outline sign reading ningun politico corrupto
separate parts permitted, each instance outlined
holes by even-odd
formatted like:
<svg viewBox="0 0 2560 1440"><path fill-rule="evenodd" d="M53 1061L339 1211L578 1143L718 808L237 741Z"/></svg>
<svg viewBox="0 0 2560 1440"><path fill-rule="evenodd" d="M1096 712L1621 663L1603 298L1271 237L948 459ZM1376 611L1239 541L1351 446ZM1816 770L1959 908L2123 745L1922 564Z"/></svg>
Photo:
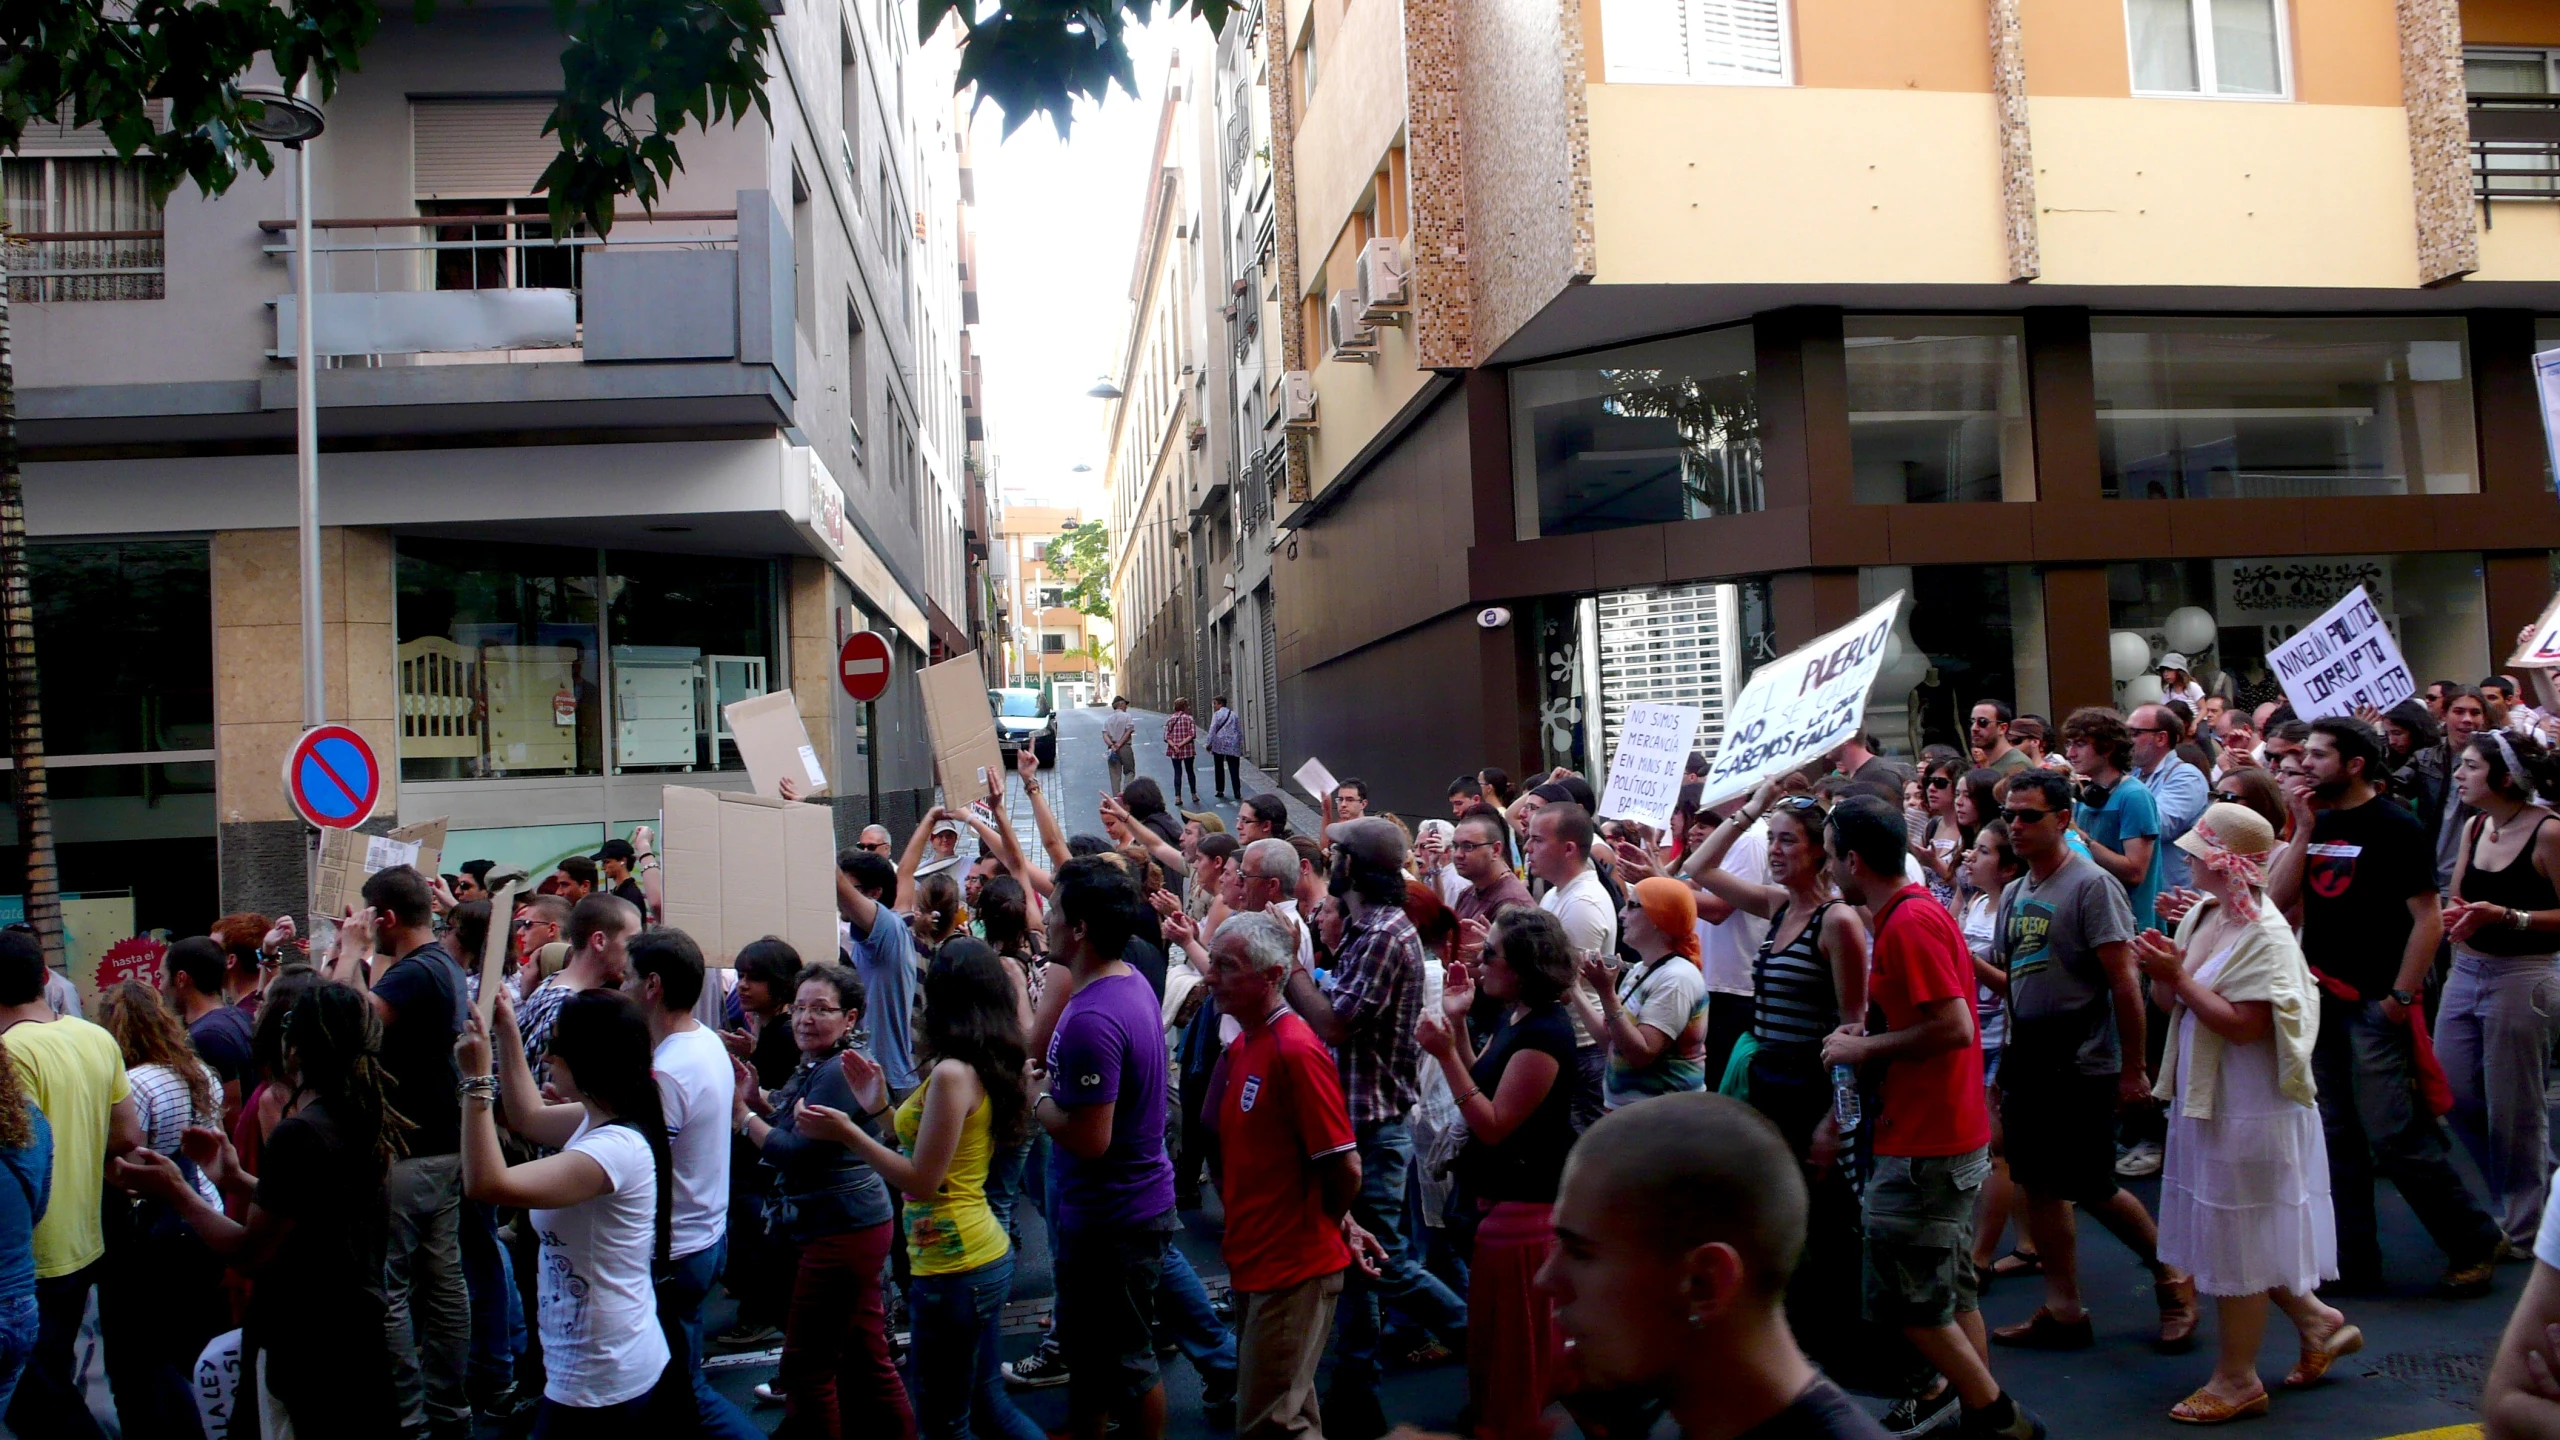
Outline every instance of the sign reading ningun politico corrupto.
<svg viewBox="0 0 2560 1440"><path fill-rule="evenodd" d="M2314 621L2268 651L2266 656L2297 716L2305 721L2352 714L2365 705L2384 712L2417 693L2417 685L2382 616L2360 584Z"/></svg>
<svg viewBox="0 0 2560 1440"><path fill-rule="evenodd" d="M1860 731L1869 693L1886 659L1905 592L1898 591L1848 624L1756 670L1726 716L1726 734L1701 789L1702 807L1751 792L1762 780L1820 757Z"/></svg>

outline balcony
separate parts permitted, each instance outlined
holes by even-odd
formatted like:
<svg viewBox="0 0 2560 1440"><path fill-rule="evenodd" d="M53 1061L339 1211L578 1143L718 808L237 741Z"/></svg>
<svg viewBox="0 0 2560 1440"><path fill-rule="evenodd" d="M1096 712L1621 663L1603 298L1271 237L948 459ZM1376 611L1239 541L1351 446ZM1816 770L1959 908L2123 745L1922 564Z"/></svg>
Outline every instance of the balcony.
<svg viewBox="0 0 2560 1440"><path fill-rule="evenodd" d="M2475 198L2482 204L2484 226L2495 226L2495 201L2560 201L2560 96L2500 95L2471 97L2469 123Z"/></svg>

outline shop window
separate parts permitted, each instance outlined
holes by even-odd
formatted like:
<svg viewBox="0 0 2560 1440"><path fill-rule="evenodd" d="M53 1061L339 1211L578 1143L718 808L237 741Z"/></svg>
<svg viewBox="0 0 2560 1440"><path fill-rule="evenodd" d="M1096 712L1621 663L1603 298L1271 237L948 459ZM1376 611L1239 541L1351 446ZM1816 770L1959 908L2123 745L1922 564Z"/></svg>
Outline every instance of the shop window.
<svg viewBox="0 0 2560 1440"><path fill-rule="evenodd" d="M2190 671L2209 693L2220 693L2242 708L2284 698L2282 687L2265 663L2264 655L2360 584L2373 599L2421 687L2442 677L2466 680L2488 672L2491 663L2480 555L2467 552L2129 562L2109 566L2110 648L2117 699L2121 705L2148 703L2161 693L2153 666L2161 654L2175 650L2191 659Z"/></svg>
<svg viewBox="0 0 2560 1440"><path fill-rule="evenodd" d="M1538 637L1540 747L1543 762L1597 774L1613 754L1629 706L1641 700L1697 708L1702 720L1695 746L1711 757L1721 745L1728 709L1759 665L1777 657L1768 579L1743 577L1728 583L1705 582L1617 591L1538 602L1530 615Z"/></svg>
<svg viewBox="0 0 2560 1440"><path fill-rule="evenodd" d="M774 680L775 606L770 562L585 549L403 539L400 543L396 611L403 779L431 780L528 775L596 775L607 771L735 768L738 762L720 716L720 706L770 689Z"/></svg>
<svg viewBox="0 0 2560 1440"><path fill-rule="evenodd" d="M2466 326L2460 319L2229 319L2102 318L2093 322L2092 346L2103 490L2109 498L2307 497L2463 493L2478 489Z"/></svg>
<svg viewBox="0 0 2560 1440"><path fill-rule="evenodd" d="M1740 326L1516 368L1510 374L1518 534L1527 539L1757 511L1765 508L1759 448L1752 329Z"/></svg>
<svg viewBox="0 0 2560 1440"><path fill-rule="evenodd" d="M2027 500L2035 498L2033 444L2023 360L2023 322L2015 318L1852 316L1845 321L1845 353L1855 498L1860 504Z"/></svg>
<svg viewBox="0 0 2560 1440"><path fill-rule="evenodd" d="M1860 607L1877 605L1898 590L1906 592L1885 662L1869 696L1866 725L1883 751L1913 756L1931 744L1967 748L1970 709L1985 698L2005 701L2018 713L2052 716L2041 580L2031 565L1870 567L1860 570Z"/></svg>
<svg viewBox="0 0 2560 1440"><path fill-rule="evenodd" d="M2269 99L2282 98L2286 92L2286 35L2280 0L2127 0L2128 37L2134 92L2141 95L2182 95Z"/></svg>

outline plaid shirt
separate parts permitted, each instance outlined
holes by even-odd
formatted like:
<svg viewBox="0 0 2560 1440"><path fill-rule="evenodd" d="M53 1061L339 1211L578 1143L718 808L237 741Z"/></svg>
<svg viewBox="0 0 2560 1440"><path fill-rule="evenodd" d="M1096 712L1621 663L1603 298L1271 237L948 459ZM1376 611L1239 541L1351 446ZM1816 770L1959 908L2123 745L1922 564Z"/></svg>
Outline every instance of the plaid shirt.
<svg viewBox="0 0 2560 1440"><path fill-rule="evenodd" d="M1347 1034L1336 1052L1346 1103L1355 1126L1403 1120L1418 1098L1417 1077L1421 1053L1415 1029L1422 1009L1425 957L1416 929L1401 906L1372 907L1347 926L1343 944L1336 958L1331 1003Z"/></svg>
<svg viewBox="0 0 2560 1440"><path fill-rule="evenodd" d="M1197 727L1193 716L1187 712L1177 711L1169 715L1164 723L1163 736L1166 754L1170 758L1193 758Z"/></svg>

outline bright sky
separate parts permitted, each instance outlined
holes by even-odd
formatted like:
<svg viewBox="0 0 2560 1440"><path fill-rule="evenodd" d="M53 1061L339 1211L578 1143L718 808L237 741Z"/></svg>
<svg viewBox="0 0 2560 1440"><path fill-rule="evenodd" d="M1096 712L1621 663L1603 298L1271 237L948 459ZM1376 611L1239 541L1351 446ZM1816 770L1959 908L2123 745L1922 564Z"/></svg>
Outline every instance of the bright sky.
<svg viewBox="0 0 2560 1440"><path fill-rule="evenodd" d="M1169 54L1184 21L1163 20L1129 36L1140 97L1114 90L1102 106L1079 104L1069 141L1061 143L1047 120L1036 117L1002 140L1002 116L990 104L979 108L972 139L985 411L997 479L1004 493L1081 507L1088 518L1100 515L1105 403L1084 393L1112 366L1112 352L1126 318L1129 275ZM1079 461L1093 467L1088 474L1071 473Z"/></svg>

